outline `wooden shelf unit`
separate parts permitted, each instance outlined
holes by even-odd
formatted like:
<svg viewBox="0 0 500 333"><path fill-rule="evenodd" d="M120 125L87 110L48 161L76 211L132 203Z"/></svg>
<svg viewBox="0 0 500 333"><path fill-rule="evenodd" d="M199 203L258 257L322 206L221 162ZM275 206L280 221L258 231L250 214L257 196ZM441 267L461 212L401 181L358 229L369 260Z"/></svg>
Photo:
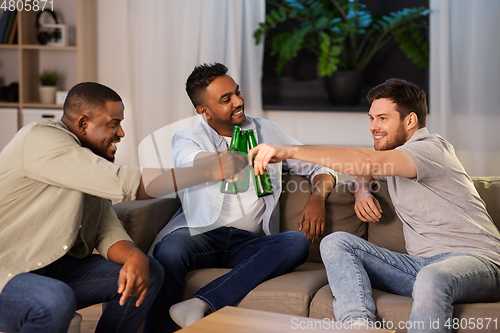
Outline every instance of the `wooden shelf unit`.
<svg viewBox="0 0 500 333"><path fill-rule="evenodd" d="M37 12L31 11L19 11L17 23L17 44L13 45L7 44L0 44L0 78L4 78L4 85L8 85L12 82L19 82L19 101L16 103L0 101L0 107L18 108L18 127L22 125L22 112L24 108L61 109L60 105L49 105L39 103L38 90L38 75L45 69L57 70L60 74L58 85L58 90L68 90L77 83L87 81L97 81L97 45L96 0L74 0L62 2L54 3L54 12L58 15L60 23L65 24L69 37L69 45L61 47L57 46L38 45L36 38L36 26ZM17 78L14 73L16 64L10 64L5 62L11 62L12 52L17 52ZM45 68L44 63L50 63L50 68ZM6 76L10 76L7 83ZM51 16L47 14L43 16Z"/></svg>

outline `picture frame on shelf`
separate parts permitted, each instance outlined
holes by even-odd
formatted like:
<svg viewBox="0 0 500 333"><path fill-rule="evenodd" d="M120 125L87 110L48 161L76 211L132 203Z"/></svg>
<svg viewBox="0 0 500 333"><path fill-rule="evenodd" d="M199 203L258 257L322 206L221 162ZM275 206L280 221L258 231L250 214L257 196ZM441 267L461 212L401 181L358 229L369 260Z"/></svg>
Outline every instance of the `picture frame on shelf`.
<svg viewBox="0 0 500 333"><path fill-rule="evenodd" d="M56 99L55 104L58 105L62 106L64 104L66 97L68 93L68 91L56 91Z"/></svg>

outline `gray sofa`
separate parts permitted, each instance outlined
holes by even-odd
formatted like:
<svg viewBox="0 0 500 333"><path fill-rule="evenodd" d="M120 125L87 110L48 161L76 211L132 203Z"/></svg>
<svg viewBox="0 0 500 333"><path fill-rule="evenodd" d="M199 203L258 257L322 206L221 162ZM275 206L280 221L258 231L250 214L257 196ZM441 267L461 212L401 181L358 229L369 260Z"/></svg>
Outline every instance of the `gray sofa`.
<svg viewBox="0 0 500 333"><path fill-rule="evenodd" d="M236 305L240 307L320 319L327 318L334 319L332 304L333 299L319 252L318 245L310 247L310 254L307 262L291 272L260 284ZM380 182L374 194L381 204L384 213L382 219L377 223L364 223L357 218L354 211L354 182L344 182L337 185L327 200L327 217L325 234L337 231L346 231L364 238L377 245L402 253L406 253L401 222L395 213L385 182ZM156 234L181 206L179 199L154 199L150 200L115 204L114 208L132 238L143 251L147 251ZM297 230L300 214L309 196L310 186L305 178L294 175L284 175L283 192L280 199L281 231ZM496 303L455 304L454 316L461 319L457 332L478 332L477 328L472 328L472 323L477 324L483 317L483 327L480 332L500 332L500 302ZM413 299L375 290L373 294L377 307L377 319L389 323L398 332L406 332L405 323L409 318ZM474 178L475 185L497 227L500 228L500 177ZM225 273L229 269L201 269L188 273L184 295L185 300L207 283Z"/></svg>

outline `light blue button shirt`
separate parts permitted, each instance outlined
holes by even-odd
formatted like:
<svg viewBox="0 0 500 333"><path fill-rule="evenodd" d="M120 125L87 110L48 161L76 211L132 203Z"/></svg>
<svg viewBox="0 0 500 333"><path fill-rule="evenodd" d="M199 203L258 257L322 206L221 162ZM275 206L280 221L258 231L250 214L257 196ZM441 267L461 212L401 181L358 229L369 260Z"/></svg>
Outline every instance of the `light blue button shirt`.
<svg viewBox="0 0 500 333"><path fill-rule="evenodd" d="M159 233L150 249L150 255L155 245L169 233L181 227L206 227L215 223L221 212L225 194L220 192L220 182L215 183L205 183L184 190L181 197L183 207ZM204 121L200 121L194 128L181 130L174 134L172 140L172 151L175 167L192 167L197 154L204 152L212 153L224 151L227 147L224 138L213 129ZM279 209L275 209L278 203L282 188L282 169L294 174L306 176L310 182L318 174L331 174L338 181L336 173L331 169L314 164L292 159L288 159L282 162L268 165L268 171L271 177L275 194L262 197L265 201L265 211L263 217L262 229L266 235L279 233ZM284 132L275 124L265 119L246 116L246 120L241 125L242 130L248 130L253 129L256 134L257 142L278 145L301 145L301 143Z"/></svg>

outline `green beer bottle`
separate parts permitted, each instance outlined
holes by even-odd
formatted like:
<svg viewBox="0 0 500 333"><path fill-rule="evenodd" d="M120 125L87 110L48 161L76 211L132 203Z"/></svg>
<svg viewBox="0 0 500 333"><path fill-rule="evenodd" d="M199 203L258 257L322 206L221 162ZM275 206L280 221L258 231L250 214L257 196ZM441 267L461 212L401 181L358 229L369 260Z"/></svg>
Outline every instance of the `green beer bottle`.
<svg viewBox="0 0 500 333"><path fill-rule="evenodd" d="M220 190L223 193L234 194L247 191L249 187L249 175L250 173L249 166L248 166L237 175L244 178L234 181L222 180ZM248 149L247 145L248 137L246 131L241 131L240 126L234 126L232 135L231 144L228 151L237 151L247 153Z"/></svg>
<svg viewBox="0 0 500 333"><path fill-rule="evenodd" d="M274 192L271 179L266 168L266 170L264 170L264 174L260 175L254 175L254 183L256 191L258 197L261 197L267 195L273 194ZM251 149L257 146L256 138L253 130L248 130L248 138L249 148ZM251 157L254 158L255 156Z"/></svg>

